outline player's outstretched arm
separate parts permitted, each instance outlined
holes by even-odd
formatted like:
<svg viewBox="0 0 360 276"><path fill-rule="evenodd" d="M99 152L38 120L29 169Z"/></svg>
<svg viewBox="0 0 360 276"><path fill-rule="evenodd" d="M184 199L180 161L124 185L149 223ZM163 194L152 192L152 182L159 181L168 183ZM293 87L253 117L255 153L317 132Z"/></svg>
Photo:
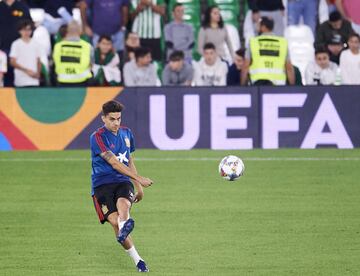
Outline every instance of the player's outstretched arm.
<svg viewBox="0 0 360 276"><path fill-rule="evenodd" d="M101 152L100 156L110 164L113 168L114 169L122 174L129 176L132 179L139 182L142 186L150 186L153 182L151 179L144 177L141 176L125 165L121 163L111 151Z"/></svg>

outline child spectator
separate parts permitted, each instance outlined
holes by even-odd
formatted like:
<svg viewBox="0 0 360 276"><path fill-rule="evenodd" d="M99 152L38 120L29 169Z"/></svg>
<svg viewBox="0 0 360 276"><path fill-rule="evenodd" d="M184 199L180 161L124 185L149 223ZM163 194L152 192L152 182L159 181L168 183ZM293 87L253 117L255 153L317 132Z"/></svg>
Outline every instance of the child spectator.
<svg viewBox="0 0 360 276"><path fill-rule="evenodd" d="M99 38L97 47L94 54L94 63L92 69L95 81L96 84L102 86L114 86L119 85L121 81L121 77L119 68L120 60L118 55L115 51L113 47L112 41L110 36L107 35L103 35Z"/></svg>
<svg viewBox="0 0 360 276"><path fill-rule="evenodd" d="M171 53L169 58L169 62L166 66L162 74L163 85L182 85L187 86L191 85L192 80L193 76L193 70L192 66L188 63L184 61L184 53L181 51L175 51Z"/></svg>
<svg viewBox="0 0 360 276"><path fill-rule="evenodd" d="M243 69L244 64L245 50L243 49L238 49L235 53L234 58L234 62L229 68L229 70L227 74L227 85L232 86L239 86L241 78L240 78L242 67Z"/></svg>
<svg viewBox="0 0 360 276"><path fill-rule="evenodd" d="M152 61L151 50L148 48L143 48L141 47L135 50L135 60L132 60L126 63L124 67L124 82L125 86L155 86L157 82L157 74L155 66L150 62Z"/></svg>
<svg viewBox="0 0 360 276"><path fill-rule="evenodd" d="M215 45L211 43L208 43L204 45L203 51L203 55L202 59L198 62L194 63L194 84L197 86L226 86L226 78L228 70L228 66L225 62L221 60L216 51Z"/></svg>
<svg viewBox="0 0 360 276"><path fill-rule="evenodd" d="M198 35L198 52L203 56L203 49L205 44L211 43L215 46L217 53L222 59L226 59L224 44L225 42L228 47L232 57L234 53L230 39L219 10L218 6L210 6L206 11L204 16L204 20L201 28Z"/></svg>
<svg viewBox="0 0 360 276"><path fill-rule="evenodd" d="M4 77L4 75L7 71L7 57L5 53L0 50L0 87L3 87L4 85L3 81Z"/></svg>
<svg viewBox="0 0 360 276"><path fill-rule="evenodd" d="M18 87L33 86L39 86L40 82L39 83L41 69L41 65L40 58L41 54L39 45L31 38L32 33L33 29L33 24L31 20L25 19L19 23L19 28L20 38L14 41L11 46L10 55L10 63L14 69L15 76L14 81L14 85Z"/></svg>
<svg viewBox="0 0 360 276"><path fill-rule="evenodd" d="M315 54L315 61L310 62L306 69L305 74L306 85L328 85L335 84L336 79L337 75L338 66L334 63L330 61L329 53L325 47L321 47L316 49Z"/></svg>
<svg viewBox="0 0 360 276"><path fill-rule="evenodd" d="M348 38L348 43L349 49L345 50L341 53L340 60L340 64L342 84L347 84L356 85L360 84L360 37L358 33L354 33Z"/></svg>

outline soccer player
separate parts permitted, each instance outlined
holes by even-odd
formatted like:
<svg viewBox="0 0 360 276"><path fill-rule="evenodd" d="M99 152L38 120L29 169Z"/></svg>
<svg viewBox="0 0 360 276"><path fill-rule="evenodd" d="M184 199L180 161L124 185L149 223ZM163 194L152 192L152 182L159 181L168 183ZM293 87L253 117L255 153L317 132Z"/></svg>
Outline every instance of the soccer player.
<svg viewBox="0 0 360 276"><path fill-rule="evenodd" d="M104 126L95 131L90 137L92 166L92 194L94 205L100 221L103 225L107 220L114 229L117 241L121 244L126 251L133 260L139 272L148 272L149 270L144 261L139 255L129 234L130 234L134 227L134 221L130 216L130 209L133 202L138 202L142 199L144 194L142 187L148 187L153 183L151 179L138 175L131 153L135 150L133 134L130 129L120 126L123 107L121 103L112 100L103 104L102 109L102 118ZM137 192L135 193L133 183L135 185Z"/></svg>

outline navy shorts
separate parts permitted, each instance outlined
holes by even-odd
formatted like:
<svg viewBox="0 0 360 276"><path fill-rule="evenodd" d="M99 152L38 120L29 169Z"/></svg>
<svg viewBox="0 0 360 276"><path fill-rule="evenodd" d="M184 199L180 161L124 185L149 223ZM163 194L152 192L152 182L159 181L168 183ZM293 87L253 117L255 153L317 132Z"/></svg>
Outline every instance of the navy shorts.
<svg viewBox="0 0 360 276"><path fill-rule="evenodd" d="M105 184L95 188L94 191L93 200L96 212L98 216L101 223L104 224L106 221L108 216L112 213L117 212L116 201L117 203L118 198L126 198L132 203L135 195L134 190L134 185L130 182L119 182L121 183Z"/></svg>

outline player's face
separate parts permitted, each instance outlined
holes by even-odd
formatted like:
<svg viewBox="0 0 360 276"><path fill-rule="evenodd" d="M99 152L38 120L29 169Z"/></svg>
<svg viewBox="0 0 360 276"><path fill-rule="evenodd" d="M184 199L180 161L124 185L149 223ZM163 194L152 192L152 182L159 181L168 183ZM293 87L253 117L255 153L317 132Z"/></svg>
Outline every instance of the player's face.
<svg viewBox="0 0 360 276"><path fill-rule="evenodd" d="M116 134L119 129L121 121L121 112L110 112L112 113L108 113L106 116L102 116L102 119L104 123L106 128L112 132Z"/></svg>
<svg viewBox="0 0 360 276"><path fill-rule="evenodd" d="M323 69L327 68L329 65L329 55L325 53L318 53L316 56L316 63Z"/></svg>

